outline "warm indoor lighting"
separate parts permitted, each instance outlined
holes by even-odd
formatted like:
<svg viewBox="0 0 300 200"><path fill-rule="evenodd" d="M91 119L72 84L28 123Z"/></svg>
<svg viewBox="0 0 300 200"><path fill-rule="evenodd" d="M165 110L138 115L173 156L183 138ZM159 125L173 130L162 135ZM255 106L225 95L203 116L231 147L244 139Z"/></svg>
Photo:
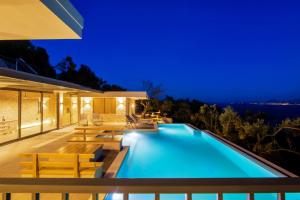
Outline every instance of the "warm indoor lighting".
<svg viewBox="0 0 300 200"><path fill-rule="evenodd" d="M44 109L48 108L49 98L50 97L43 97L43 107Z"/></svg>
<svg viewBox="0 0 300 200"><path fill-rule="evenodd" d="M90 97L84 97L83 100L84 103L87 104L91 104L92 100L92 98Z"/></svg>
<svg viewBox="0 0 300 200"><path fill-rule="evenodd" d="M117 193L113 193L112 198L114 200L123 200L123 194Z"/></svg>
<svg viewBox="0 0 300 200"><path fill-rule="evenodd" d="M124 113L126 107L125 106L126 102L126 98L124 97L117 97L116 99L116 103L117 113L120 114Z"/></svg>
<svg viewBox="0 0 300 200"><path fill-rule="evenodd" d="M92 109L92 104L91 106L92 102L92 97L84 97L82 98L83 102L83 109L84 111L88 111L88 110Z"/></svg>
<svg viewBox="0 0 300 200"><path fill-rule="evenodd" d="M72 97L71 99L72 103L72 107L73 109L77 108L78 102L77 101L77 97Z"/></svg>
<svg viewBox="0 0 300 200"><path fill-rule="evenodd" d="M119 104L117 107L118 112L119 111L121 111L125 110L125 108L124 104Z"/></svg>
<svg viewBox="0 0 300 200"><path fill-rule="evenodd" d="M63 93L60 93L59 98L59 103L62 104L64 103L64 97Z"/></svg>
<svg viewBox="0 0 300 200"><path fill-rule="evenodd" d="M25 124L21 126L21 129L24 129L34 127L42 125L41 124L41 122L35 122L31 123Z"/></svg>
<svg viewBox="0 0 300 200"><path fill-rule="evenodd" d="M120 104L124 104L125 100L125 98L123 97L117 97L117 102Z"/></svg>

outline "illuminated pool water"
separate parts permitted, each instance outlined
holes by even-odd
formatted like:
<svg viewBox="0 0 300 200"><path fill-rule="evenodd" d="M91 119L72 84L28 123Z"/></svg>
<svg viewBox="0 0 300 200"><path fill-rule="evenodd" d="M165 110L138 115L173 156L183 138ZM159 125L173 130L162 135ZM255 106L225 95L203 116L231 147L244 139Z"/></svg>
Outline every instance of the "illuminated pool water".
<svg viewBox="0 0 300 200"><path fill-rule="evenodd" d="M195 130L186 125L180 124L174 124L170 125L160 125L158 133L148 133L130 132L125 135L123 141L123 145L130 146L129 152L118 173L117 178L245 178L250 177L255 178L270 177L283 177L283 175L271 169L226 145L207 133ZM161 200L181 200L185 199L185 194L180 195L162 195ZM256 200L276 200L276 195L272 194L262 194L254 196ZM236 195L225 195L224 200L246 200L246 194L238 194ZM192 199L211 200L215 200L217 195L202 195L194 194ZM154 199L154 195L130 195L130 200L144 199L146 200ZM108 196L108 199L115 200L122 199L122 195L116 194ZM296 200L298 196L292 195L288 195L288 200Z"/></svg>

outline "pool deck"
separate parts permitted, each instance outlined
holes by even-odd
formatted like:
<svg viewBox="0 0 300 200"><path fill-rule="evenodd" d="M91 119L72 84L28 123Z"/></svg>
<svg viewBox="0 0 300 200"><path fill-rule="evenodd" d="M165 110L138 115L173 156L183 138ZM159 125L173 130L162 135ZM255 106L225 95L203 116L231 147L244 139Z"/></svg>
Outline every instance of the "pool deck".
<svg viewBox="0 0 300 200"><path fill-rule="evenodd" d="M71 135L73 131L74 127L69 127L58 130L56 130L43 134L30 138L22 140L9 144L0 147L0 152L1 156L0 163L0 178L15 177L20 177L19 169L20 155L22 153L30 153L37 152L35 153L46 152L51 152L66 144L68 139Z"/></svg>
<svg viewBox="0 0 300 200"><path fill-rule="evenodd" d="M0 146L0 178L16 178L20 177L20 165L19 167L20 159L20 154L25 153L45 153L45 152L49 153L54 152L61 147L68 144L68 140L72 137L74 130L74 126L73 126L57 130L56 130L43 134L30 138L22 140L6 145ZM104 153L105 158L104 159L104 171L106 171L114 161L117 156L119 152L117 151L105 150Z"/></svg>
<svg viewBox="0 0 300 200"><path fill-rule="evenodd" d="M0 178L20 178L20 169L19 165L20 159L20 154L25 153L38 152L52 152L56 150L62 146L67 144L69 139L71 138L74 131L74 126L69 127L58 130L55 130L47 133L30 138L22 140L6 145L0 146ZM108 171L106 172L105 177L116 174L122 162L126 155L128 148L124 148L121 152L115 151L108 151L106 150L103 152L105 157L104 162L104 171ZM70 194L70 198L76 200L85 200L92 199L90 194ZM31 194L12 194L12 200L17 200L21 199L24 200L31 199ZM58 194L41 194L41 199L48 199L55 200L61 199L61 196ZM99 194L99 199L103 199L105 194ZM1 194L0 199L1 200Z"/></svg>

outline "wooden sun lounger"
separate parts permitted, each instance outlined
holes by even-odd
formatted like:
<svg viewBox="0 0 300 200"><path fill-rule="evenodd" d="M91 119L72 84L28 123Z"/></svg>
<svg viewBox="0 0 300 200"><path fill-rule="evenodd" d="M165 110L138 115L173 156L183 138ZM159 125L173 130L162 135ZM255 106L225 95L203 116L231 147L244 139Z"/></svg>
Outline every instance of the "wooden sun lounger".
<svg viewBox="0 0 300 200"><path fill-rule="evenodd" d="M117 135L122 135L123 133L126 129L124 126L85 126L81 127L76 127L75 130L76 130L74 134L83 136L84 140L88 139L87 138L87 136L91 136L104 135L104 136L108 135L112 137L113 140L116 134Z"/></svg>
<svg viewBox="0 0 300 200"><path fill-rule="evenodd" d="M22 177L31 178L91 178L102 177L103 163L97 162L90 162L89 160L94 158L94 156L90 154L78 154L56 153L25 153L20 156L27 161L20 162L20 164L22 169L21 174Z"/></svg>
<svg viewBox="0 0 300 200"><path fill-rule="evenodd" d="M74 135L82 136L84 138L91 136L95 137L96 136L111 136L111 138L113 138L117 135L123 135L124 131L115 130L111 130L99 131L94 130L88 131L78 130L74 132Z"/></svg>
<svg viewBox="0 0 300 200"><path fill-rule="evenodd" d="M112 138L107 138L101 137L103 138L95 137L85 137L85 138L78 136L74 136L68 141L69 143L78 144L99 144L103 145L103 149L108 150L116 150L120 151L122 146L122 136L120 136Z"/></svg>
<svg viewBox="0 0 300 200"><path fill-rule="evenodd" d="M73 154L90 155L94 157L94 158L89 161L96 161L100 159L102 157L103 153L103 145L99 144L75 144L69 143L66 145L61 147L56 150L57 153L68 154Z"/></svg>
<svg viewBox="0 0 300 200"><path fill-rule="evenodd" d="M79 126L81 127L76 127L75 130L87 132L88 131L103 131L107 130L114 131L125 131L126 129L126 127L124 126Z"/></svg>

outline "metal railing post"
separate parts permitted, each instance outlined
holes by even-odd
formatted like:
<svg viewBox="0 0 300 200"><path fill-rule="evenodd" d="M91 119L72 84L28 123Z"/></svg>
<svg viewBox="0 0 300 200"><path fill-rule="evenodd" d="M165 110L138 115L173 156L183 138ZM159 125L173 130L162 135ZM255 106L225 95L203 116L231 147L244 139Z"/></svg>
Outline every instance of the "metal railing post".
<svg viewBox="0 0 300 200"><path fill-rule="evenodd" d="M32 193L32 200L40 200L40 193Z"/></svg>
<svg viewBox="0 0 300 200"><path fill-rule="evenodd" d="M186 200L192 200L192 193L187 193L186 196Z"/></svg>
<svg viewBox="0 0 300 200"><path fill-rule="evenodd" d="M155 193L155 200L160 200L160 194L159 193Z"/></svg>
<svg viewBox="0 0 300 200"><path fill-rule="evenodd" d="M250 193L248 193L247 196L247 200L254 200L254 193L252 192Z"/></svg>
<svg viewBox="0 0 300 200"><path fill-rule="evenodd" d="M11 193L2 193L2 199L5 200L11 200Z"/></svg>
<svg viewBox="0 0 300 200"><path fill-rule="evenodd" d="M129 193L123 193L123 200L129 200Z"/></svg>
<svg viewBox="0 0 300 200"><path fill-rule="evenodd" d="M286 198L285 197L285 193L283 192L279 193L278 192L277 199L280 200L285 200Z"/></svg>
<svg viewBox="0 0 300 200"><path fill-rule="evenodd" d="M223 195L220 191L218 194L217 192L217 200L223 200Z"/></svg>
<svg viewBox="0 0 300 200"><path fill-rule="evenodd" d="M92 196L92 200L98 200L98 193L93 193Z"/></svg>
<svg viewBox="0 0 300 200"><path fill-rule="evenodd" d="M69 193L62 193L62 200L69 200Z"/></svg>

